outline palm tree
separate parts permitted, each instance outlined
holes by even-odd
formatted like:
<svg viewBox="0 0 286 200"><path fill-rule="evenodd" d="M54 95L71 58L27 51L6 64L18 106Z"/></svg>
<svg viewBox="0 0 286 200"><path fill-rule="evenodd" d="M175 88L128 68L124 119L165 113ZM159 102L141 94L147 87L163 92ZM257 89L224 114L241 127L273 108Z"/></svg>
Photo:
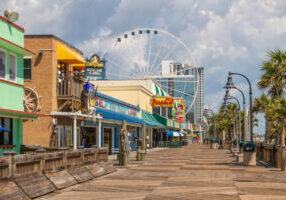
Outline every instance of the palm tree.
<svg viewBox="0 0 286 200"><path fill-rule="evenodd" d="M269 95L274 98L280 98L284 96L284 88L286 85L286 52L278 49L276 50L267 52L270 59L268 61L264 61L261 70L263 73L258 84L259 88L264 90L266 89L267 90Z"/></svg>
<svg viewBox="0 0 286 200"><path fill-rule="evenodd" d="M265 137L265 142L268 143L272 140L270 140L270 129L269 131L270 123L270 118L269 116L270 110L269 110L271 106L272 100L266 95L264 94L259 97L254 99L253 112L256 113L264 113L265 115L264 114L266 124Z"/></svg>
<svg viewBox="0 0 286 200"><path fill-rule="evenodd" d="M281 151L281 170L284 171L285 171L286 166L285 165L285 148L284 150L285 144L285 134L286 128L285 130L286 118L286 99L273 99L273 105L272 103L270 107L270 111L269 115L271 120L276 122L277 128L279 128L281 130L280 135L279 142L280 140L280 145L282 146Z"/></svg>

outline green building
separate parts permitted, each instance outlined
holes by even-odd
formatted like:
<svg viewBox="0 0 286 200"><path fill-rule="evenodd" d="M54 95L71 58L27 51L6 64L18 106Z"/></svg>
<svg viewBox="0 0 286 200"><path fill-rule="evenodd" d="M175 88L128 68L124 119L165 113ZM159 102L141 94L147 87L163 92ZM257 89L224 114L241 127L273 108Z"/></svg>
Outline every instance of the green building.
<svg viewBox="0 0 286 200"><path fill-rule="evenodd" d="M37 116L32 113L25 112L23 103L24 99L24 87L23 83L24 67L23 58L26 56L33 55L33 53L25 49L24 48L24 29L13 23L7 21L4 17L0 16L0 130L0 156L5 151L13 150L17 153L20 153L20 146L23 142L23 120L32 120L37 119Z"/></svg>

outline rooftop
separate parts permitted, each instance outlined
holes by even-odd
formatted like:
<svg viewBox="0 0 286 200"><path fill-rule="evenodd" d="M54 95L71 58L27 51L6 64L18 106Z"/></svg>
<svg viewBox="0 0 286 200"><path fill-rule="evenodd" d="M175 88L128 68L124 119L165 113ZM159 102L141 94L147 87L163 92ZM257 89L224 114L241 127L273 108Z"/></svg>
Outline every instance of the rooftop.
<svg viewBox="0 0 286 200"><path fill-rule="evenodd" d="M67 45L75 50L82 55L83 55L82 51L81 51L72 45L68 43L56 36L51 34L28 34L23 37L28 38L52 38L61 42Z"/></svg>

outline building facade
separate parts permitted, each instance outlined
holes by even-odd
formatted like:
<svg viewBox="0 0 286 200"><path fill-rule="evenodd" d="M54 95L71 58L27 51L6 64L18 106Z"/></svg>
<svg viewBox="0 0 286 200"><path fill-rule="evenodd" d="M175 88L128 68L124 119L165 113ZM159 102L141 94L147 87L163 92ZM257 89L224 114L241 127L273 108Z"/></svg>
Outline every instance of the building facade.
<svg viewBox="0 0 286 200"><path fill-rule="evenodd" d="M189 107L191 107L189 111L186 116L186 119L192 123L197 125L201 124L203 120L204 98L204 67L194 67L189 65L176 62L170 60L167 61L162 61L162 71L160 75L150 77L158 83L163 89L167 91L170 96L175 97L180 97L184 99L186 104L186 110L189 110ZM168 114L170 116L170 109Z"/></svg>
<svg viewBox="0 0 286 200"><path fill-rule="evenodd" d="M25 112L23 103L24 99L23 69L23 57L33 55L32 52L24 48L24 29L13 23L9 22L4 18L0 16L0 90L1 94L0 103L0 155L2 155L3 151L10 150L20 153L20 147L23 142L23 121L37 119L37 116L32 113Z"/></svg>
<svg viewBox="0 0 286 200"><path fill-rule="evenodd" d="M39 97L39 108L36 112L46 115L37 121L29 122L24 122L24 144L28 145L39 144L44 147L65 147L70 148L82 145L79 137L81 123L84 119L90 117L86 113L83 103L83 99L84 78L79 68L73 65L85 63L82 52L76 48L59 38L53 35L25 35L25 47L36 54L25 58L25 80L24 82L25 86L33 88Z"/></svg>

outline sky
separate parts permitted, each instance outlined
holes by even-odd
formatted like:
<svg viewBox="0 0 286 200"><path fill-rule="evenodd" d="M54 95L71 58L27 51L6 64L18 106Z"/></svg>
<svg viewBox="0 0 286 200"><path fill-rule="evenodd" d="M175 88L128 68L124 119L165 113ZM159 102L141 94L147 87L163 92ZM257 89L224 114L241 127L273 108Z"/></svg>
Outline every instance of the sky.
<svg viewBox="0 0 286 200"><path fill-rule="evenodd" d="M253 86L254 97L259 95L264 91L259 91L256 84L261 75L260 68L263 61L267 59L267 52L278 48L285 49L286 43L286 0L280 0L67 0L0 0L1 13L7 8L20 13L20 18L17 23L25 28L26 34L54 34L83 51L86 57L101 50L103 42L123 32L142 27L152 27L164 30L181 39L189 48L194 59L192 65L205 66L205 103L216 111L222 101L225 92L223 88L226 82L228 71L243 73L248 76ZM234 77L232 81L248 95L248 86L245 80L239 77ZM264 125L263 118L260 114L259 128L255 128L255 132L264 132ZM231 93L240 98L239 94Z"/></svg>

